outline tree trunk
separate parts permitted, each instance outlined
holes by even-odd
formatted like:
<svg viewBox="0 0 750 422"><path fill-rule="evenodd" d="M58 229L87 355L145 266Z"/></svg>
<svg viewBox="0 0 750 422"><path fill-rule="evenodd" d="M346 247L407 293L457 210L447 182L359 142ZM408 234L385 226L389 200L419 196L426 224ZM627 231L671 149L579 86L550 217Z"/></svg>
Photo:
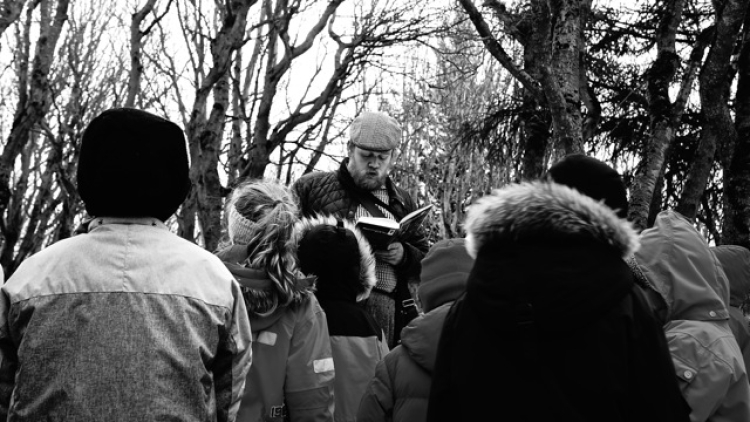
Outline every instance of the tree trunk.
<svg viewBox="0 0 750 422"><path fill-rule="evenodd" d="M664 169L665 152L673 140L678 122L674 118L676 113L669 97L669 88L678 68L679 60L675 46L676 31L681 21L684 0L671 0L665 6L657 37L657 56L647 73L648 91L650 138L647 142L646 150L635 176L631 194L628 218L639 231L648 227L648 217L654 195L661 195L654 190Z"/></svg>
<svg viewBox="0 0 750 422"><path fill-rule="evenodd" d="M737 88L735 96L735 127L738 134L728 168L724 169L724 185L722 239L724 243L740 245L750 248L750 12L745 19L743 33L743 43L738 62L738 75Z"/></svg>
<svg viewBox="0 0 750 422"><path fill-rule="evenodd" d="M560 158L565 155L573 153L582 152L582 126L580 86L580 65L581 9L580 0L556 0L550 2L550 11L554 24L552 28L551 61L550 65L543 68L542 79L542 84L551 113L553 124L553 156Z"/></svg>
<svg viewBox="0 0 750 422"><path fill-rule="evenodd" d="M59 0L53 20L50 15L50 6L47 0L40 1L41 19L39 23L40 33L36 48L28 98L19 108L16 112L9 137L0 158L0 215L4 214L10 199L10 175L17 157L29 142L31 130L42 121L49 108L51 101L51 95L48 78L56 45L63 25L67 18L67 12L69 0Z"/></svg>
<svg viewBox="0 0 750 422"><path fill-rule="evenodd" d="M718 139L726 140L733 146L737 136L727 103L727 94L731 79L729 78L730 60L747 8L747 2L742 0L727 0L722 8L716 12L716 26L714 40L700 75L700 94L703 126L698 147L688 173L681 197L675 210L692 220L696 217L700 200L703 195L714 160Z"/></svg>
<svg viewBox="0 0 750 422"><path fill-rule="evenodd" d="M130 29L130 69L128 83L128 90L124 107L134 107L136 98L140 90L140 83L143 72L143 65L141 61L142 55L142 39L144 34L141 30L140 26L147 15L153 11L156 0L148 0L143 8L133 14Z"/></svg>
<svg viewBox="0 0 750 422"><path fill-rule="evenodd" d="M522 163L520 175L520 180L534 180L543 175L546 170L546 155L552 135L550 128L553 122L544 97L524 88L521 119L523 123L522 128ZM548 20L549 13L545 2L539 10L535 10L533 14L535 25L524 45L524 68L534 80L541 80L542 74L542 66L546 66L550 61L549 44L549 27Z"/></svg>
<svg viewBox="0 0 750 422"><path fill-rule="evenodd" d="M35 127L43 121L52 100L52 94L48 79L55 49L62 27L67 18L68 0L59 0L56 7L54 19L50 14L50 5L48 1L43 0L39 2L40 11L39 32L29 86L25 84L26 74L19 75L20 89L19 102L9 136L0 158L0 218L4 219L2 226L4 239L0 255L0 262L6 269L11 265L13 249L20 235L21 222L12 216L21 210L7 209L13 195L10 188L10 177L15 168L17 159L30 142ZM19 68L25 70L25 64ZM28 95L24 93L28 88ZM28 63L28 55L25 62ZM15 186L14 191L19 189Z"/></svg>
<svg viewBox="0 0 750 422"><path fill-rule="evenodd" d="M248 11L255 0L228 3L221 26L211 44L212 66L196 92L194 103L186 131L190 149L192 163L190 173L193 189L182 206L180 236L195 242L195 225L196 214L201 226L201 234L203 245L207 250L214 250L218 244L221 223L220 214L222 191L218 176L217 166L228 100L224 94L228 88L226 79L230 66L234 51L242 45L245 32ZM209 95L213 92L220 95L214 101L209 118L205 116ZM214 87L220 83L224 85L215 92ZM219 211L217 216L217 203Z"/></svg>
<svg viewBox="0 0 750 422"><path fill-rule="evenodd" d="M196 181L196 188L200 199L197 203L198 207L198 215L202 230L205 248L211 252L217 249L221 235L221 216L224 193L218 173L218 164L225 117L229 101L229 74L225 73L214 86L213 95L214 103L208 120L202 131L198 136L203 158L199 163L199 176Z"/></svg>

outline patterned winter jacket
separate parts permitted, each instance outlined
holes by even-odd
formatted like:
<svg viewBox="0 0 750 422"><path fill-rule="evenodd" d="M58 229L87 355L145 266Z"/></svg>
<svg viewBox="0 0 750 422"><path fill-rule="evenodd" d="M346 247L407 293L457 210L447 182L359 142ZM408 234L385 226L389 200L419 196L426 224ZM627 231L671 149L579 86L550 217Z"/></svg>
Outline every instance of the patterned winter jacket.
<svg viewBox="0 0 750 422"><path fill-rule="evenodd" d="M355 185L346 167L348 159L344 159L338 170L331 172L317 172L306 174L294 183L293 189L299 201L302 217L312 217L318 215L332 215L336 217L353 221L359 203L355 198L354 192L358 189ZM411 277L418 277L421 267L420 263L429 247L424 231L420 230L401 240L404 247L405 256L403 262L396 267L399 282L406 282ZM389 177L385 183L390 199L390 204L395 216L399 220L409 213L418 208L408 192L396 186Z"/></svg>
<svg viewBox="0 0 750 422"><path fill-rule="evenodd" d="M680 387L692 411L690 417L693 422L704 421L721 422L750 421L750 388L741 352L729 326L729 285L721 265L710 249L705 240L687 219L674 211L664 211L659 214L653 227L641 232L641 249L635 253L635 258L643 275L657 290L666 301L667 309L665 331Z"/></svg>
<svg viewBox="0 0 750 422"><path fill-rule="evenodd" d="M254 341L252 345L254 363L248 374L244 394L238 416L237 422L295 422L304 421L313 422L332 421L334 408L334 366L326 316L313 293L303 295L299 302L288 306L279 307L269 315L260 315L255 312L249 312ZM254 309L252 301L267 294L273 294L272 282L265 271L251 269L239 264L247 259L247 246L233 246L216 253L233 274L246 294L246 305L249 310ZM299 279L297 289L308 289L309 281Z"/></svg>
<svg viewBox="0 0 750 422"><path fill-rule="evenodd" d="M249 322L239 286L217 257L197 246L171 233L161 221L151 218L95 218L87 233L61 241L28 258L2 287L0 294L0 419L11 421L65 420L94 421L178 420L183 421L234 421L239 407L245 377L251 362L251 335Z"/></svg>

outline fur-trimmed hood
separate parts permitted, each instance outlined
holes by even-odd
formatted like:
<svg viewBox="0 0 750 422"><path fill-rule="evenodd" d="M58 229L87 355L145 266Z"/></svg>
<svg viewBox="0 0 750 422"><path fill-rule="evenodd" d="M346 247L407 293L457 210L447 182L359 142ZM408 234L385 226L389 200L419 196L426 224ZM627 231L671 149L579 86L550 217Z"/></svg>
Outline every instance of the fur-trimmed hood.
<svg viewBox="0 0 750 422"><path fill-rule="evenodd" d="M591 322L601 319L630 292L633 286L633 275L623 258L633 253L639 246L637 233L626 220L618 218L611 208L569 187L551 182L528 182L505 186L480 199L469 208L465 226L467 251L476 259L467 283L466 305L493 324L511 328L521 321L531 320L553 330Z"/></svg>
<svg viewBox="0 0 750 422"><path fill-rule="evenodd" d="M624 258L633 254L639 247L638 235L627 221L619 218L614 211L605 205L566 186L549 182L528 182L508 186L493 191L492 194L481 198L469 208L465 224L467 249L471 257L476 257L479 250L489 243L497 241L507 244L523 241L542 241L555 239L584 238L613 247Z"/></svg>
<svg viewBox="0 0 750 422"><path fill-rule="evenodd" d="M330 239L309 239L310 235L318 236L314 230L320 230L324 226L344 228L353 234L353 237L356 241L359 269L356 279L352 281L357 283L356 290L356 301L361 301L368 298L377 281L375 270L375 258L369 244L362 233L349 220L340 220L333 216L325 215L318 215L311 217L303 218L295 224L294 235L294 241L298 248L304 248L304 241L321 242L326 242L327 248L320 247L315 250L309 251L298 249L298 254L300 262L300 269L307 275L313 275L317 277L317 285L321 293L325 291L325 286L321 287L323 283L342 282L342 280L328 280L324 278L333 274L329 269L338 269L345 265L346 253L353 252L350 246L344 243L332 244ZM342 237L340 241L345 242L352 240ZM342 248L340 253L336 253L335 248ZM309 269L316 267L321 269L317 271ZM315 260L316 262L304 262L307 260Z"/></svg>

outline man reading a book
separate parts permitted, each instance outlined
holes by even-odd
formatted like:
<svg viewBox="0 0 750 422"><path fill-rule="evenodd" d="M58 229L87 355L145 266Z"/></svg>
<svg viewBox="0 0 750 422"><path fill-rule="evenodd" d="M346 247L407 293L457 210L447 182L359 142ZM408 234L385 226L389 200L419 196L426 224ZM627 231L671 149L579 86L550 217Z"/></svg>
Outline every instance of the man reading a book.
<svg viewBox="0 0 750 422"><path fill-rule="evenodd" d="M310 173L300 178L293 186L300 203L300 209L303 216L321 214L334 215L339 218L355 221L361 217L384 217L398 221L411 212L417 210L417 205L407 192L396 185L389 176L401 138L401 129L396 120L382 113L364 112L351 123L348 156L335 171ZM408 281L418 279L421 267L420 262L429 247L423 228L419 227L404 233L384 248L375 249L377 284L367 303L367 307L383 330L392 349L398 342L403 322L400 317L404 300L408 298Z"/></svg>

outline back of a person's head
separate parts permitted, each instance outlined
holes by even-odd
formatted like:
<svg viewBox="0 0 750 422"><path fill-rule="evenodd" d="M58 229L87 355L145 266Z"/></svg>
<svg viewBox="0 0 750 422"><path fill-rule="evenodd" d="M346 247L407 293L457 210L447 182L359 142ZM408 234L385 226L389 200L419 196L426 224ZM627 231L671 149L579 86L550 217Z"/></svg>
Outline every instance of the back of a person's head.
<svg viewBox="0 0 750 422"><path fill-rule="evenodd" d="M351 301L360 301L367 298L376 281L375 272L375 260L369 244L359 230L349 222L329 216L318 216L302 219L295 228L297 239L297 253L300 269L303 274L317 277L316 288L318 298Z"/></svg>
<svg viewBox="0 0 750 422"><path fill-rule="evenodd" d="M276 180L249 180L241 183L234 188L225 206L225 222L228 239L232 245L247 246L248 256L245 264L252 268L266 271L280 293L279 304L284 305L298 299L296 261L294 255L293 229L297 218L297 207L292 194L288 188Z"/></svg>
<svg viewBox="0 0 750 422"><path fill-rule="evenodd" d="M598 201L602 201L617 213L618 217L627 218L628 208L627 191L621 175L614 169L605 163L595 158L581 154L570 154L550 167L546 175L547 180L573 188L586 195Z"/></svg>
<svg viewBox="0 0 750 422"><path fill-rule="evenodd" d="M730 305L739 307L746 302L750 293L750 249L739 245L719 245L711 248L714 255L720 263L729 283L730 293Z"/></svg>
<svg viewBox="0 0 750 422"><path fill-rule="evenodd" d="M421 262L420 283L417 292L424 312L428 312L441 305L456 300L465 290L467 281L474 261L466 250L465 239L457 238L453 239L446 239L439 241L432 246Z"/></svg>
<svg viewBox="0 0 750 422"><path fill-rule="evenodd" d="M83 135L77 173L78 191L90 216L136 217L155 217L163 221L170 217L185 199L190 189L189 169L190 165L187 146L183 132L179 126L165 119L141 110L126 108L115 108L103 112L89 123Z"/></svg>

